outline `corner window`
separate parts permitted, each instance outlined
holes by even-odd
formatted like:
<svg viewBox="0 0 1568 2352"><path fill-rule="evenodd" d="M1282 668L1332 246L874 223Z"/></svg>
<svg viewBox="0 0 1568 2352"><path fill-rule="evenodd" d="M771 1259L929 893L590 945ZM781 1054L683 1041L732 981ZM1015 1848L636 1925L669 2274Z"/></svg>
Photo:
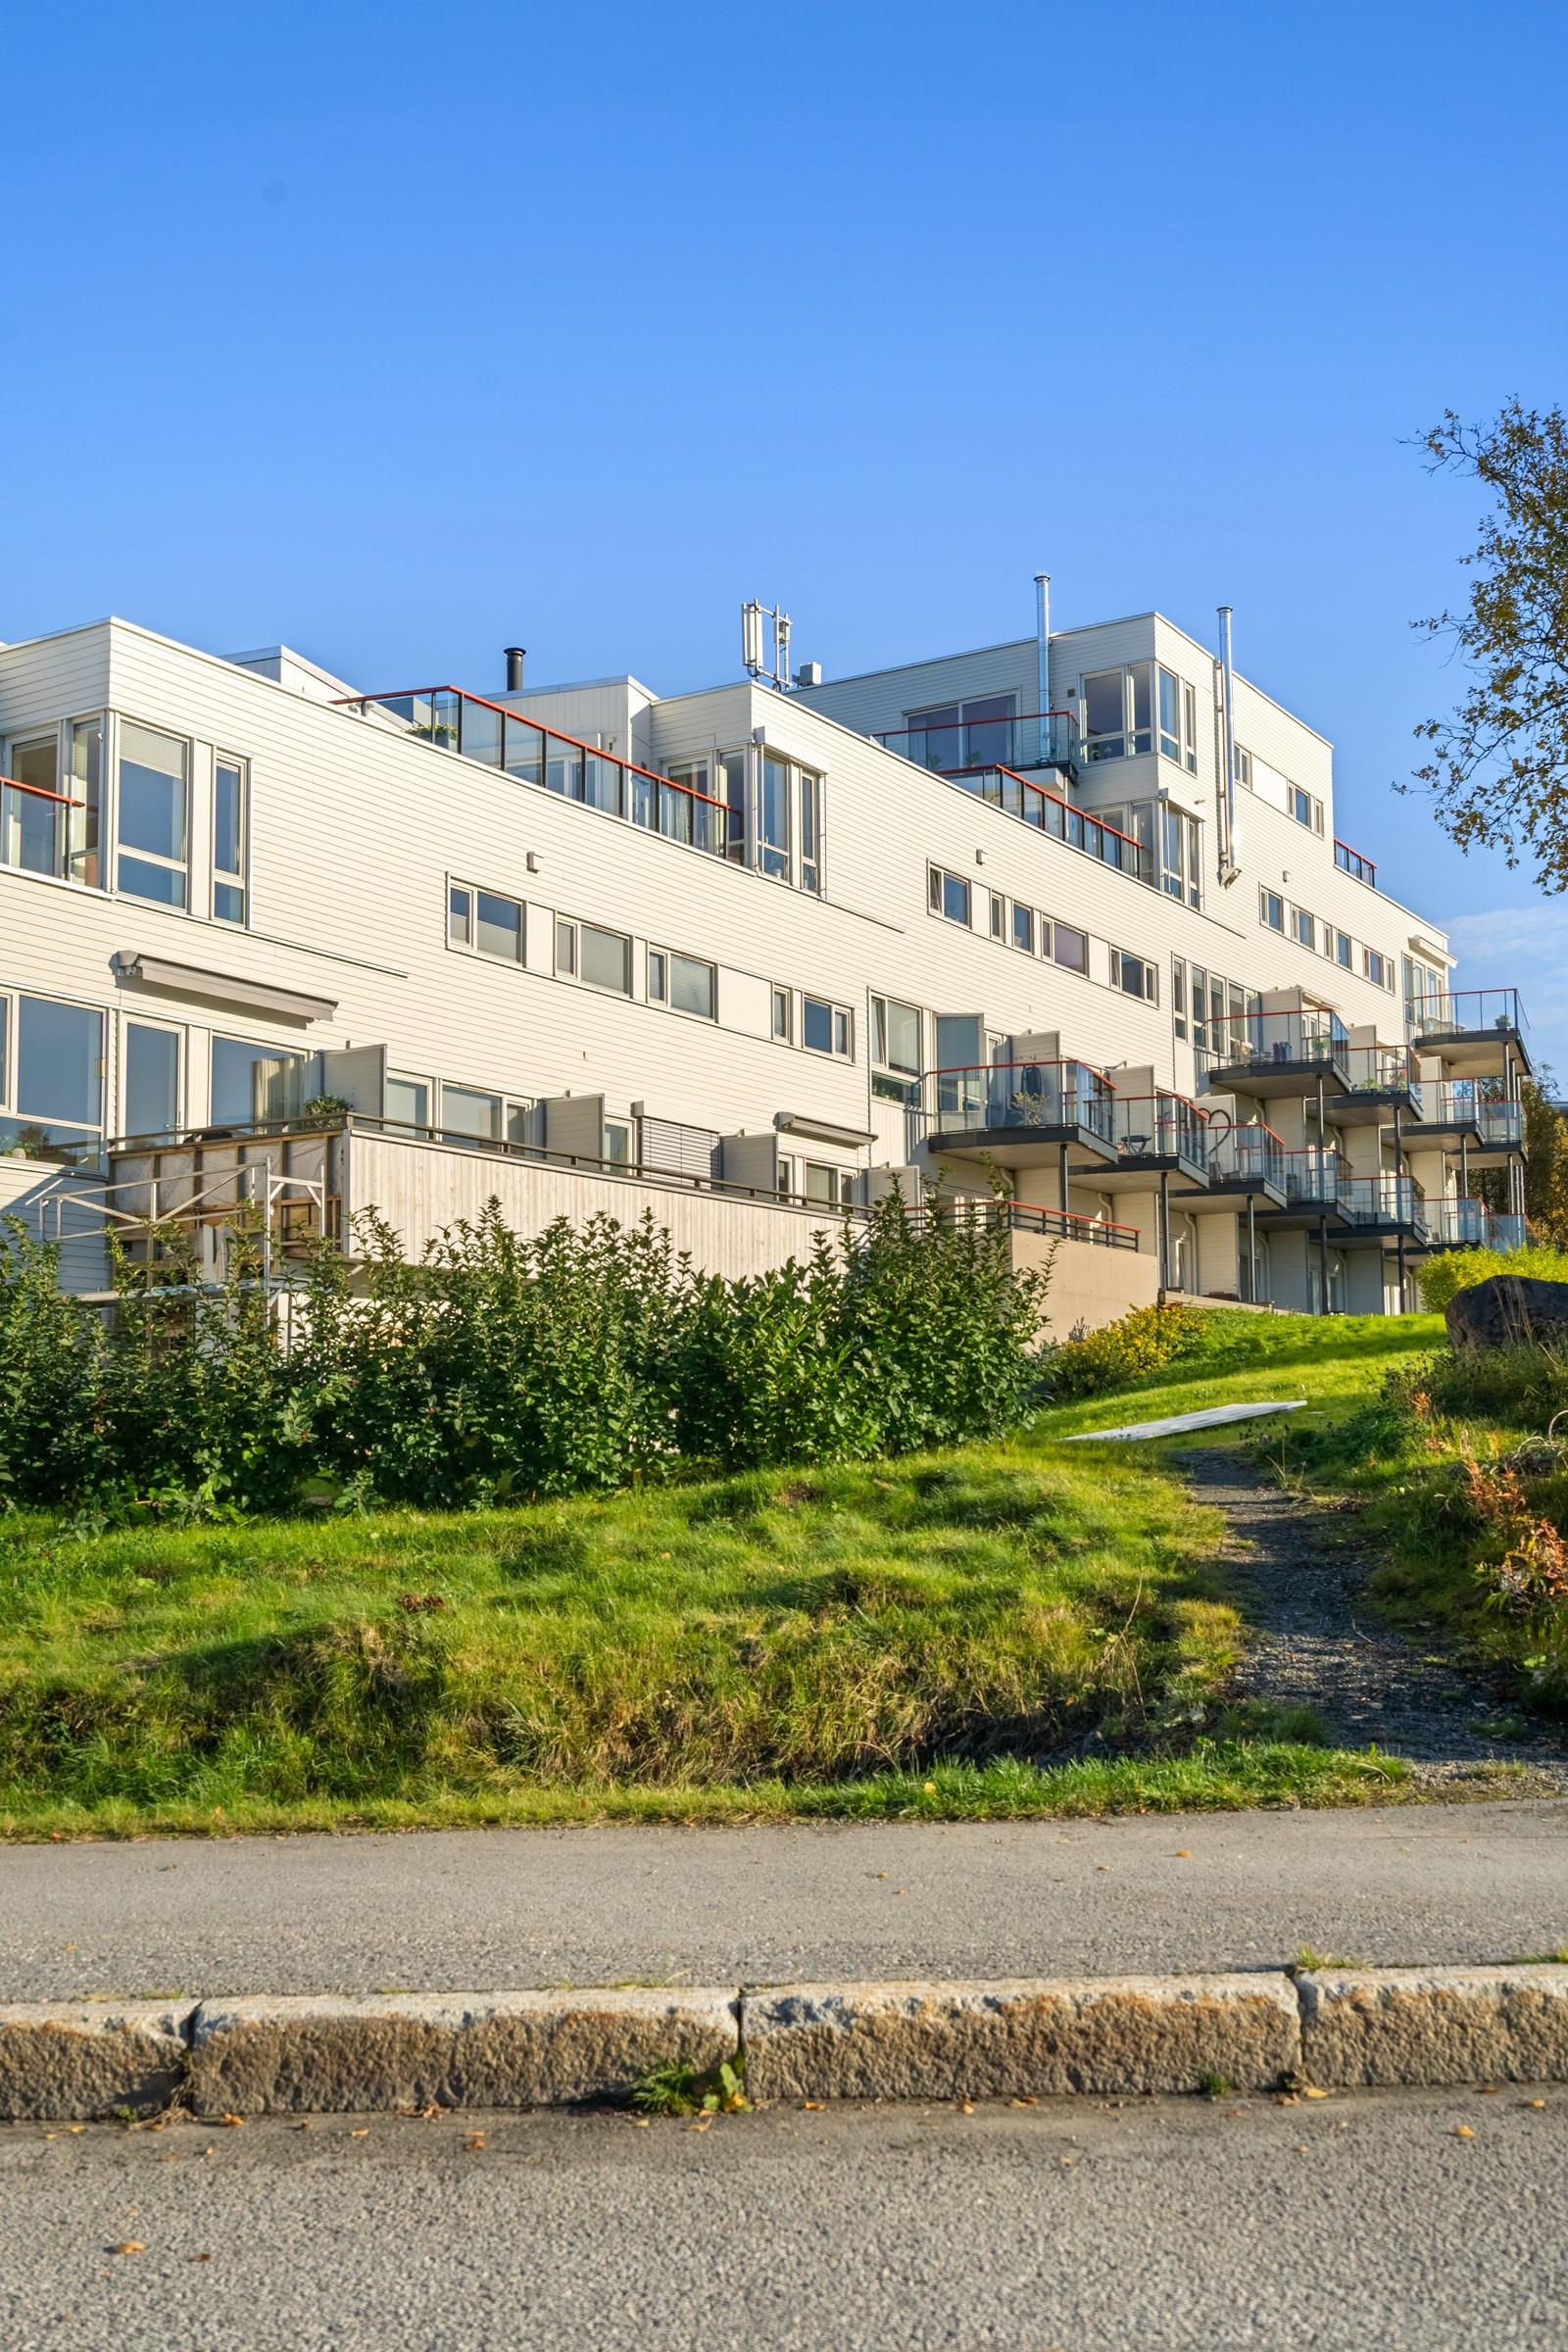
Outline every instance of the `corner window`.
<svg viewBox="0 0 1568 2352"><path fill-rule="evenodd" d="M966 928L972 927L971 902L972 898L971 884L964 878L934 867L929 870L929 899L932 911Z"/></svg>
<svg viewBox="0 0 1568 2352"><path fill-rule="evenodd" d="M120 891L173 908L188 905L188 752L185 742L127 719L120 724L118 856L117 884Z"/></svg>
<svg viewBox="0 0 1568 2352"><path fill-rule="evenodd" d="M1152 748L1151 665L1146 662L1087 675L1082 682L1085 751L1091 762L1146 754Z"/></svg>
<svg viewBox="0 0 1568 2352"><path fill-rule="evenodd" d="M214 870L213 912L216 920L242 925L246 922L245 853L247 818L247 778L242 762L221 757L215 761L214 786L213 859Z"/></svg>
<svg viewBox="0 0 1568 2352"><path fill-rule="evenodd" d="M803 1043L808 1051L847 1058L853 1055L853 1037L851 1015L847 1009L808 996L803 1000Z"/></svg>
<svg viewBox="0 0 1568 2352"><path fill-rule="evenodd" d="M710 1020L717 1019L716 966L707 961L667 951L652 950L649 954L649 1000L666 1004L672 1008Z"/></svg>
<svg viewBox="0 0 1568 2352"><path fill-rule="evenodd" d="M1264 926L1283 933L1285 926L1285 914L1283 899L1278 893L1260 889L1259 900L1259 917Z"/></svg>

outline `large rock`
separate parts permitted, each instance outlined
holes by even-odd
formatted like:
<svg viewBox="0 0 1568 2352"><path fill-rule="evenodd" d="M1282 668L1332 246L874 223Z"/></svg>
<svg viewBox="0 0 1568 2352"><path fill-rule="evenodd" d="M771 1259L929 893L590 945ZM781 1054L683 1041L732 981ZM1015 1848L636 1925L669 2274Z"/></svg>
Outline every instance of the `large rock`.
<svg viewBox="0 0 1568 2352"><path fill-rule="evenodd" d="M1448 1302L1444 1314L1450 1345L1455 1348L1486 1348L1530 1342L1568 1345L1568 1283L1503 1274L1458 1291Z"/></svg>

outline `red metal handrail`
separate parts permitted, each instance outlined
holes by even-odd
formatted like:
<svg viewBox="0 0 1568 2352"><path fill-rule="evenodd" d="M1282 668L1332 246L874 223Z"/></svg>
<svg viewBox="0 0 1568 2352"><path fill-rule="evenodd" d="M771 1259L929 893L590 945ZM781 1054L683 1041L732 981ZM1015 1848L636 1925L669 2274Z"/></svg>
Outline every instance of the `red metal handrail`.
<svg viewBox="0 0 1568 2352"><path fill-rule="evenodd" d="M646 768L639 763L573 737L560 729L466 690L443 683L425 688L397 690L394 694L360 695L335 698L337 707L354 707L362 711L368 703L387 704L397 700L450 694L497 712L500 716L557 741L566 743L593 757L606 760L665 788L686 794L690 798L727 811L727 803ZM431 748L447 748L432 743Z"/></svg>
<svg viewBox="0 0 1568 2352"><path fill-rule="evenodd" d="M1089 810L1073 804L998 761L985 761L972 768L953 770L929 770L940 780L960 775L994 772L1007 776L1027 790L1053 803L1077 817L1086 825L1093 824L1102 832L1124 841L1141 854L1144 847L1137 840Z"/></svg>
<svg viewBox="0 0 1568 2352"><path fill-rule="evenodd" d="M90 804L84 801L75 800L69 797L7 775L0 775L0 786L42 798L70 808L87 808Z"/></svg>
<svg viewBox="0 0 1568 2352"><path fill-rule="evenodd" d="M936 725L914 725L897 730L873 731L873 740L886 743L892 736L958 730L965 726L976 727L1016 723L1031 719L1061 717L1076 725L1076 715L1068 710L1053 709L1045 711L1026 711L969 720L946 721Z"/></svg>
<svg viewBox="0 0 1568 2352"><path fill-rule="evenodd" d="M1116 1084L1105 1073L1075 1057L1057 1057L1051 1059L998 1061L984 1064L946 1065L929 1069L922 1074L929 1078L974 1071L985 1072L1002 1069L1070 1067L1084 1069L1114 1093Z"/></svg>

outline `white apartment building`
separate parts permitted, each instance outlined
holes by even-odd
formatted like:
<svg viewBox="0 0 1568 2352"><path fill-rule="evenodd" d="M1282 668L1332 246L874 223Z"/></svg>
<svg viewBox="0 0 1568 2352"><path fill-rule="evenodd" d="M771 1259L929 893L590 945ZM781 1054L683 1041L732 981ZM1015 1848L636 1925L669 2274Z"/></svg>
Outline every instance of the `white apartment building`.
<svg viewBox="0 0 1568 2352"><path fill-rule="evenodd" d="M512 648L506 686L485 695L430 684L369 694L282 647L220 659L114 618L0 649L0 1207L64 1240L67 1279L88 1294L108 1288L105 1229L146 1250L155 1220L183 1219L215 1258L239 1198L264 1208L286 1281L289 1237L323 1230L352 1251L360 1213L379 1209L413 1250L494 1196L514 1227L651 1210L700 1265L736 1275L779 1263L891 1187L982 1201L999 1175L1020 1262L1055 1248L1051 1317L1060 1331L1163 1294L1366 1312L1392 1307L1423 1251L1522 1233L1520 1079L1530 1060L1516 997L1455 995L1446 938L1381 889L1373 866L1338 837L1330 744L1156 612L1054 634L1034 637L831 683L814 667L663 699L629 675L535 689ZM1488 1221L1469 1179L1484 1164L1511 1167L1513 1219Z"/></svg>

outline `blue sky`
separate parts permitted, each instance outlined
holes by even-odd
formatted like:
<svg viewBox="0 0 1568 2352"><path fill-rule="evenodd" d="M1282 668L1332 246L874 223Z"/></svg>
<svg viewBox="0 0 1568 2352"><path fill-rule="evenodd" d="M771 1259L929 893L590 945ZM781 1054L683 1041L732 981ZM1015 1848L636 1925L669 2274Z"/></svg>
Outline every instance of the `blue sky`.
<svg viewBox="0 0 1568 2352"><path fill-rule="evenodd" d="M1058 626L1156 605L1208 643L1217 602L1234 604L1239 666L1336 741L1339 825L1401 897L1454 928L1468 985L1519 981L1542 1047L1568 1079L1565 910L1494 858L1462 858L1392 782L1410 772L1413 723L1452 703L1459 676L1408 622L1462 598L1480 493L1428 475L1410 442L1447 407L1480 417L1512 395L1547 407L1565 396L1568 12L1558 6L1012 5L85 5L11 13L0 53L8 94L0 304L1 639L117 612L219 652L284 639L368 688L438 677L493 685L504 642L526 642L535 680L631 668L665 692L735 674L741 599L784 602L798 652L837 673L1028 632L1036 566L1051 568Z"/></svg>

